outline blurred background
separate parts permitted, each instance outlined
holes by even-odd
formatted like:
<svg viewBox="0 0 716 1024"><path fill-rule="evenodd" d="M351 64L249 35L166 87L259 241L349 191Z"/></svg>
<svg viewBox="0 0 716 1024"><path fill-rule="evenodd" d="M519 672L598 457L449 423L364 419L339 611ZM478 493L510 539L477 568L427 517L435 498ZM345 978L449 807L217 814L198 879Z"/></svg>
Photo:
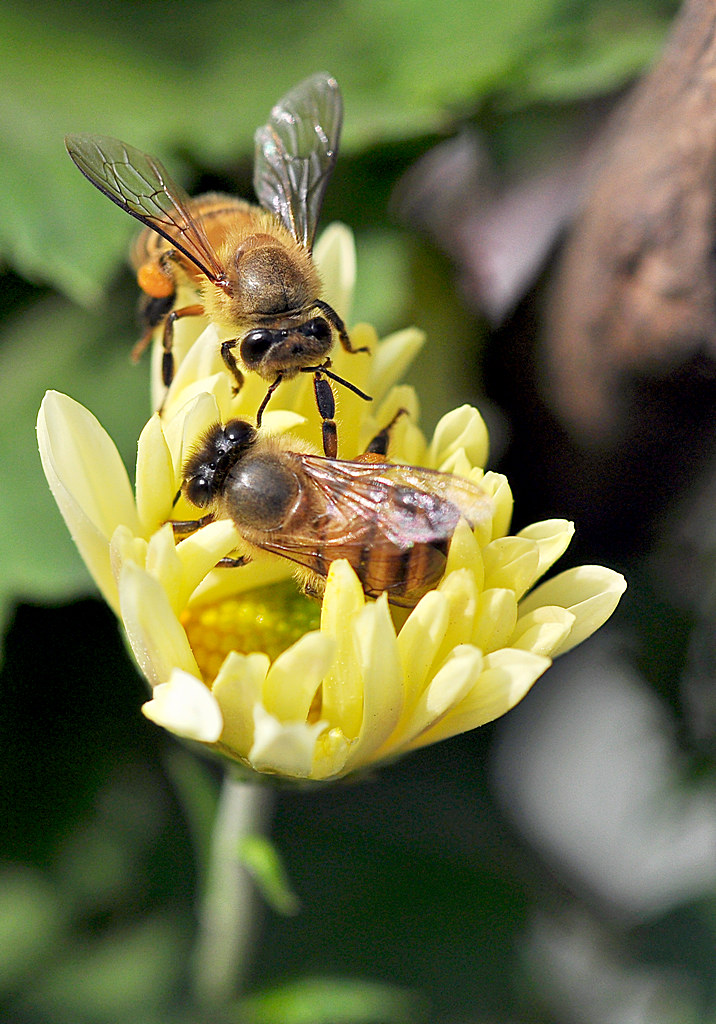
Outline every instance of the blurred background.
<svg viewBox="0 0 716 1024"><path fill-rule="evenodd" d="M0 677L0 766L5 824L0 833L0 1018L22 1024L103 1024L223 1021L328 1024L555 1022L674 1024L716 1021L716 907L714 479L716 141L712 4L649 0L455 0L442 6L426 0L205 0L63 3L8 0L0 8L1 451L0 567L5 656ZM269 832L288 881L257 882L256 915L243 995L208 1014L193 1003L190 974L206 847L221 774L140 715L145 689L107 608L98 600L44 482L35 446L34 422L45 389L65 391L91 409L116 441L130 470L148 409L147 362L132 367L137 289L124 259L135 225L86 183L63 151L66 131L115 135L161 158L192 193L217 187L251 197L253 131L288 88L319 69L337 76L346 106L342 149L321 220L341 219L357 233L358 281L353 320L372 320L382 334L415 323L430 339L412 370L427 432L450 407L468 400L480 407L492 432L491 468L507 472L515 495L515 528L555 514L576 520L577 539L559 567L592 560L625 572L630 588L609 626L552 668L516 710L491 726L430 748L358 782L278 793Z"/></svg>

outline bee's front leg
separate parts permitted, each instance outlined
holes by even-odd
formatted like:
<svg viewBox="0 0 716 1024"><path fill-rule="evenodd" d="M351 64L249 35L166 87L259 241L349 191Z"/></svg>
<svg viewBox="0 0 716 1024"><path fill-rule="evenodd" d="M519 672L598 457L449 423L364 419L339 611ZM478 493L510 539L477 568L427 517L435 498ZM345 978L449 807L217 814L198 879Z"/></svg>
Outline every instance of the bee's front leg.
<svg viewBox="0 0 716 1024"><path fill-rule="evenodd" d="M196 520L184 520L180 521L174 520L169 521L174 533L175 538L180 540L191 535L199 529L215 520L214 515L210 513ZM215 567L220 568L235 568L243 566L251 561L250 556L246 555L235 557L228 556L221 559L217 562Z"/></svg>
<svg viewBox="0 0 716 1024"><path fill-rule="evenodd" d="M169 387L173 380L175 370L173 352L173 339L174 325L178 319L190 316L203 316L205 312L203 304L194 304L170 311L165 320L162 337L163 352L162 361L162 380L165 387Z"/></svg>
<svg viewBox="0 0 716 1024"><path fill-rule="evenodd" d="M238 339L226 341L221 344L221 355L223 362L234 379L235 383L233 390L234 395L238 394L244 382L244 376L237 363L233 350L239 343Z"/></svg>

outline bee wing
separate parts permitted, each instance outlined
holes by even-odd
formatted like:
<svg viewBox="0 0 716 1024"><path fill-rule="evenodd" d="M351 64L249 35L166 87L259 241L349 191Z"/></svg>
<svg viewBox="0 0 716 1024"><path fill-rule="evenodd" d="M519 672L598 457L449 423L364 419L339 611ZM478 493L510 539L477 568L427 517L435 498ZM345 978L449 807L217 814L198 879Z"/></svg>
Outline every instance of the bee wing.
<svg viewBox="0 0 716 1024"><path fill-rule="evenodd" d="M335 164L342 122L342 98L337 82L326 73L319 73L303 81L283 97L272 109L269 122L255 133L254 189L261 205L276 215L297 241L311 249L326 187Z"/></svg>
<svg viewBox="0 0 716 1024"><path fill-rule="evenodd" d="M401 548L443 541L451 537L461 516L473 527L490 517L493 509L491 498L476 484L464 478L419 467L386 463L334 460L308 455L301 455L302 464L313 485L321 491L331 511L331 522L322 534L324 542L343 539L348 535L360 543L381 537Z"/></svg>
<svg viewBox="0 0 716 1024"><path fill-rule="evenodd" d="M191 211L191 199L184 189L172 179L160 162L133 147L113 138L89 134L66 135L65 142L68 153L82 174L105 195L122 209L164 237L190 260L213 282L224 279L224 270L207 236L201 221Z"/></svg>

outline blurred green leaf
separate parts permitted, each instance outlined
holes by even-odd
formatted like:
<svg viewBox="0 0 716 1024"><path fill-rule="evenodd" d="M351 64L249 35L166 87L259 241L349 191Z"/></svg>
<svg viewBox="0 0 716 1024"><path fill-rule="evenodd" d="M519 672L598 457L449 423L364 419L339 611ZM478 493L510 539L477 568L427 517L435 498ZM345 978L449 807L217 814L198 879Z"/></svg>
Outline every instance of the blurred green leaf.
<svg viewBox="0 0 716 1024"><path fill-rule="evenodd" d="M419 999L415 994L391 985L377 983L366 980L359 981L335 978L317 979L308 978L252 997L241 1002L241 1019L248 1024L406 1024L425 1019Z"/></svg>
<svg viewBox="0 0 716 1024"><path fill-rule="evenodd" d="M292 887L277 849L269 839L258 834L244 836L240 841L238 853L241 862L251 875L267 902L281 915L293 915L300 911L300 902Z"/></svg>
<svg viewBox="0 0 716 1024"><path fill-rule="evenodd" d="M21 984L56 947L65 927L65 916L51 883L39 873L27 868L5 868L0 878L0 990L11 990Z"/></svg>
<svg viewBox="0 0 716 1024"><path fill-rule="evenodd" d="M61 957L54 970L37 979L31 991L26 991L19 1002L26 1011L43 1013L46 1021L70 1020L74 1022L94 1021L144 1021L167 1004L181 977L187 948L187 937L174 919L168 915L152 917L130 928L114 931L92 943L65 941L61 948Z"/></svg>

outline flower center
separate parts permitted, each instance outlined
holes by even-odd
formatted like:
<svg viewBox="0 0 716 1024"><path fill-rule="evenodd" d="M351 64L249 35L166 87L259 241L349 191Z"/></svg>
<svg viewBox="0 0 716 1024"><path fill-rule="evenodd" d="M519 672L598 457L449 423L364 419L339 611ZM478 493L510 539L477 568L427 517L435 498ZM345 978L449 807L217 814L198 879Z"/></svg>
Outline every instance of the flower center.
<svg viewBox="0 0 716 1024"><path fill-rule="evenodd" d="M256 651L264 651L272 661L307 632L318 628L320 621L320 603L302 594L290 579L232 597L217 603L187 609L180 617L198 664L205 680L214 680L227 654L233 650L246 654Z"/></svg>

